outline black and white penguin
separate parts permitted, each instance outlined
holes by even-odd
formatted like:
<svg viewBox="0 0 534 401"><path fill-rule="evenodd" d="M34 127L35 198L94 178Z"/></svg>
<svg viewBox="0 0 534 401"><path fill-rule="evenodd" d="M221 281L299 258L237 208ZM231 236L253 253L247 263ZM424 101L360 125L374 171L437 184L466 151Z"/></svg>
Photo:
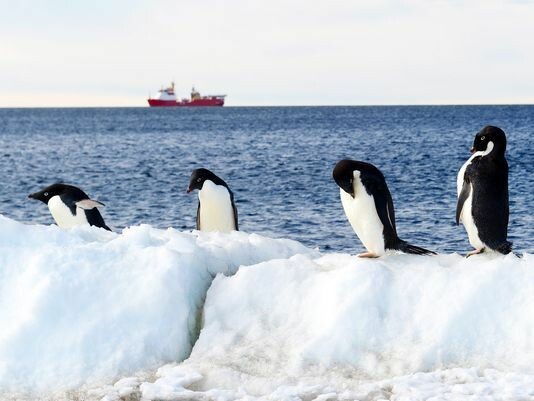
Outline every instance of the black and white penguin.
<svg viewBox="0 0 534 401"><path fill-rule="evenodd" d="M467 254L467 257L483 252L488 249L505 254L511 253L512 245L507 239L507 230L509 218L508 179L508 165L505 158L506 138L504 131L497 127L491 126L485 126L475 137L473 146L471 150L472 155L459 171L457 179L458 202L456 212L456 225L461 221L467 232L470 244L476 249Z"/></svg>
<svg viewBox="0 0 534 401"><path fill-rule="evenodd" d="M39 200L48 205L49 210L57 225L62 228L69 228L80 225L87 225L99 227L111 231L111 230L105 223L100 213L97 208L105 205L100 202L90 199L88 195L80 189L74 186L58 183L46 187L40 191L29 195L30 198Z"/></svg>
<svg viewBox="0 0 534 401"><path fill-rule="evenodd" d="M392 198L384 177L380 170L371 164L365 162L350 160L341 160L336 165L333 171L333 177L336 183L340 188L340 195L342 204L347 217L354 231L368 251L357 256L362 257L378 257L384 255L387 250L399 250L406 253L422 255L435 254L434 252L412 245L399 238L396 231L394 210Z"/></svg>
<svg viewBox="0 0 534 401"><path fill-rule="evenodd" d="M203 231L215 231L228 232L234 230L238 230L238 216L233 194L226 182L207 169L200 168L192 171L189 186L187 190L188 194L195 189L199 190L198 196L199 200L197 211L196 229Z"/></svg>

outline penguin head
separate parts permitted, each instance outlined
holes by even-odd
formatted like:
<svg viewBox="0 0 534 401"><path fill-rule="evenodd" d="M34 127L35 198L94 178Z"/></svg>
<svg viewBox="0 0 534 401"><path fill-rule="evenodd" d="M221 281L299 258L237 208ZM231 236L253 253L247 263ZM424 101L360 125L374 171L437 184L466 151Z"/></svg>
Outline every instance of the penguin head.
<svg viewBox="0 0 534 401"><path fill-rule="evenodd" d="M204 168L200 168L192 171L188 188L187 189L187 193L189 193L196 189L202 190L205 181L208 180L218 185L222 185L228 188L227 184L221 179L209 170Z"/></svg>
<svg viewBox="0 0 534 401"><path fill-rule="evenodd" d="M355 197L354 190L353 182L354 178L355 162L351 160L346 159L338 162L334 168L333 173L333 178L337 185L347 193L353 197Z"/></svg>
<svg viewBox="0 0 534 401"><path fill-rule="evenodd" d="M51 198L55 196L67 195L71 195L72 198L80 200L83 199L87 199L88 197L83 191L76 187L69 185L59 183L55 183L45 188L40 191L33 193L28 196L29 198L39 200L46 204L47 204Z"/></svg>
<svg viewBox="0 0 534 401"><path fill-rule="evenodd" d="M496 155L504 155L506 148L506 136L503 130L497 127L493 126L485 126L480 132L476 134L473 145L471 149L471 154L479 151L488 154L492 153Z"/></svg>

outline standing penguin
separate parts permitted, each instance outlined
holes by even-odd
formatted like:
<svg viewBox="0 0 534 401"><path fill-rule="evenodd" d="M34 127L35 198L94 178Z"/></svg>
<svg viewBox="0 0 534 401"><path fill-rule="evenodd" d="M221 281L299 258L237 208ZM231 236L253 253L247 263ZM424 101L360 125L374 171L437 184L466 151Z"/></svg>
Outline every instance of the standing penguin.
<svg viewBox="0 0 534 401"><path fill-rule="evenodd" d="M105 205L100 202L90 199L87 194L77 187L60 183L56 183L28 196L30 198L39 200L48 205L49 210L57 225L62 228L69 228L80 225L87 225L99 227L111 231L111 230L105 223L100 213L97 208Z"/></svg>
<svg viewBox="0 0 534 401"><path fill-rule="evenodd" d="M458 174L457 181L458 202L456 212L456 225L461 221L467 232L470 244L476 249L467 254L467 257L483 252L488 249L505 254L511 253L512 245L507 239L507 231L509 216L508 185L508 165L505 158L506 142L506 135L500 128L492 126L485 126L475 137L473 146L471 150L472 155L461 168Z"/></svg>
<svg viewBox="0 0 534 401"><path fill-rule="evenodd" d="M362 257L378 257L384 255L386 250L399 250L406 253L423 255L436 253L410 244L399 238L396 231L394 210L392 198L383 175L375 166L365 162L350 160L341 160L336 165L333 171L333 177L336 183L340 188L340 195L342 204L347 217L353 229L368 251L357 256Z"/></svg>
<svg viewBox="0 0 534 401"><path fill-rule="evenodd" d="M201 168L192 171L189 186L187 190L188 194L195 189L199 190L199 201L197 211L196 229L203 231L215 231L228 232L234 230L238 230L238 220L237 209L234 202L233 194L226 182L207 169Z"/></svg>

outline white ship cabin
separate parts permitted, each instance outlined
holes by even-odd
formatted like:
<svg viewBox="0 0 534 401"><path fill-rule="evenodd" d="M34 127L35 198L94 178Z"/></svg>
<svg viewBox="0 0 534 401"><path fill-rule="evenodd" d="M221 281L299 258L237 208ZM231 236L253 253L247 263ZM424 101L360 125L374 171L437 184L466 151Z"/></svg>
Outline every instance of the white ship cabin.
<svg viewBox="0 0 534 401"><path fill-rule="evenodd" d="M166 100L175 101L176 99L174 88L175 84L172 82L170 87L163 89L163 88L159 90L159 96L156 98L159 100Z"/></svg>

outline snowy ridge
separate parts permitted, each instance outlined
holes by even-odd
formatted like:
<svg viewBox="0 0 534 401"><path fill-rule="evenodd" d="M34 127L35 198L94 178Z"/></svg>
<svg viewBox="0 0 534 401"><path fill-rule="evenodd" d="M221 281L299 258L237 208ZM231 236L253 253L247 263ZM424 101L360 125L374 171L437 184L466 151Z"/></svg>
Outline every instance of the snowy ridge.
<svg viewBox="0 0 534 401"><path fill-rule="evenodd" d="M310 369L322 372L328 369L348 367L364 377L378 378L457 366L477 366L534 373L534 256L529 254L521 258L511 255L487 255L467 259L458 255L445 255L426 257L399 254L376 260L361 259L345 254L330 254L317 259L304 255L298 255L282 261L268 261L240 271L233 277L218 276L209 290L204 312L206 322L190 360L203 359L231 361L249 371L253 368L291 375ZM256 360L261 354L261 364Z"/></svg>
<svg viewBox="0 0 534 401"><path fill-rule="evenodd" d="M534 256L483 254L466 259L457 254L422 257L397 253L373 261L344 254L320 254L293 241L272 239L240 232L225 234L160 230L144 225L129 228L118 234L90 227L61 230L54 226L28 226L0 216L0 375L0 399L173 400L255 401L342 400L376 401L381 400L534 400Z"/></svg>
<svg viewBox="0 0 534 401"><path fill-rule="evenodd" d="M397 254L376 260L360 259L344 254L329 254L321 257L297 255L285 260L268 261L239 271L232 277L217 276L208 292L204 313L205 324L190 357L182 363L165 366L158 370L156 379L137 381L135 386L128 389L119 383L113 388L107 388L105 400L118 400L118 394L131 391L146 400L266 400L281 401L310 400L411 401L420 400L481 401L534 399L534 259L530 253L522 256L486 254L466 259L459 255L419 256Z"/></svg>
<svg viewBox="0 0 534 401"><path fill-rule="evenodd" d="M55 226L29 226L0 216L0 348L0 394L7 392L37 392L73 388L89 383L104 383L139 370L155 369L167 362L180 361L187 357L198 334L200 310L207 290L216 273L233 274L240 265L248 265L276 258L285 258L295 254L313 252L296 242L288 240L278 240L237 232L229 234L190 232L179 232L173 229L159 230L145 225L129 228L118 234L91 227L80 227L64 231Z"/></svg>

